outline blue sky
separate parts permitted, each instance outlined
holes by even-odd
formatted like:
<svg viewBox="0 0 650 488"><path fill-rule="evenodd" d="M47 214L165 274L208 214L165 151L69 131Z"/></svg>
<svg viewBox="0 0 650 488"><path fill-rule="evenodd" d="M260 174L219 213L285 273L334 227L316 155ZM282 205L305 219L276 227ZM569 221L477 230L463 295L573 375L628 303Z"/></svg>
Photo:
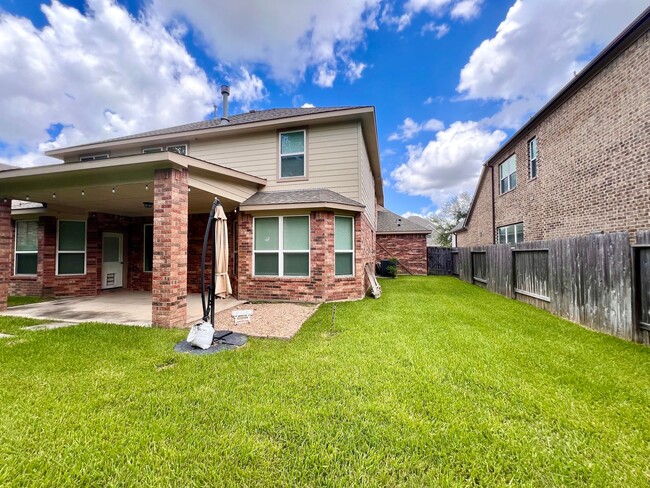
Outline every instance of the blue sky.
<svg viewBox="0 0 650 488"><path fill-rule="evenodd" d="M0 0L0 113L0 162L24 166L52 163L41 154L44 150L203 119L211 116L213 102L220 103L219 84L231 84L231 113L275 107L375 105L387 207L398 213L430 213L453 194L474 190L482 163L528 118L647 6L644 0L521 0L517 1L459 0L335 0L204 2L200 0L114 0L62 1Z"/></svg>

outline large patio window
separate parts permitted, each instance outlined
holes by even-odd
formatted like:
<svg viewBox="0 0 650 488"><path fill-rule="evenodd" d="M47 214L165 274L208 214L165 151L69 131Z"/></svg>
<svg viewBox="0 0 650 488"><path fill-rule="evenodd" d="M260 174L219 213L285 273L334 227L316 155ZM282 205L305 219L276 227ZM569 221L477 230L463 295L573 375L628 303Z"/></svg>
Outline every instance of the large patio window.
<svg viewBox="0 0 650 488"><path fill-rule="evenodd" d="M14 275L37 275L38 246L38 221L16 221L15 228L15 248L14 271Z"/></svg>
<svg viewBox="0 0 650 488"><path fill-rule="evenodd" d="M81 275L86 273L86 221L72 221L58 220L57 250L57 275Z"/></svg>
<svg viewBox="0 0 650 488"><path fill-rule="evenodd" d="M343 217L335 216L335 276L354 276L354 221L352 217Z"/></svg>
<svg viewBox="0 0 650 488"><path fill-rule="evenodd" d="M254 218L254 276L309 276L310 251L309 242L309 216L292 216L290 217L276 217Z"/></svg>
<svg viewBox="0 0 650 488"><path fill-rule="evenodd" d="M153 224L144 224L144 233L143 237L144 243L143 250L144 257L143 268L144 272L153 272Z"/></svg>

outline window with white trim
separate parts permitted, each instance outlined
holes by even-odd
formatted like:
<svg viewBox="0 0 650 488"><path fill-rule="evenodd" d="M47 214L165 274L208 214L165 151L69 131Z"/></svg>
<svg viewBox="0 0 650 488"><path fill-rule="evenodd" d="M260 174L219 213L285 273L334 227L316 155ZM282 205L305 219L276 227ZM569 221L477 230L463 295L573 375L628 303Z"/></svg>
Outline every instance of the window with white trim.
<svg viewBox="0 0 650 488"><path fill-rule="evenodd" d="M528 147L529 169L529 175L530 179L537 178L537 168L538 164L537 151L537 140L535 136L532 139L528 141Z"/></svg>
<svg viewBox="0 0 650 488"><path fill-rule="evenodd" d="M309 276L310 264L310 247L309 243L310 223L308 216L291 216L287 217L255 217L254 222L254 276L270 276L303 277Z"/></svg>
<svg viewBox="0 0 650 488"><path fill-rule="evenodd" d="M15 247L14 270L14 275L37 275L38 250L38 221L16 221L15 226Z"/></svg>
<svg viewBox="0 0 650 488"><path fill-rule="evenodd" d="M349 217L335 216L335 276L354 276L354 221L353 217Z"/></svg>
<svg viewBox="0 0 650 488"><path fill-rule="evenodd" d="M306 133L305 129L296 131L280 132L279 136L280 168L279 170L280 178L293 178L306 176L306 155L305 151Z"/></svg>
<svg viewBox="0 0 650 488"><path fill-rule="evenodd" d="M502 194L512 190L516 188L516 155L514 154L505 161L499 165L500 193Z"/></svg>
<svg viewBox="0 0 650 488"><path fill-rule="evenodd" d="M100 154L93 154L80 156L79 160L80 162L89 161L108 159L110 154L106 153L102 153Z"/></svg>
<svg viewBox="0 0 650 488"><path fill-rule="evenodd" d="M509 243L515 244L520 243L524 241L524 227L523 223L518 223L500 227L497 230L498 244Z"/></svg>
<svg viewBox="0 0 650 488"><path fill-rule="evenodd" d="M187 145L183 144L179 144L181 145L175 145L167 146L166 149L167 151L177 153L183 155L187 155Z"/></svg>
<svg viewBox="0 0 650 488"><path fill-rule="evenodd" d="M57 264L56 275L82 275L86 273L86 221L58 220L57 245Z"/></svg>
<svg viewBox="0 0 650 488"><path fill-rule="evenodd" d="M153 272L153 224L144 224L143 241L143 268L144 272Z"/></svg>

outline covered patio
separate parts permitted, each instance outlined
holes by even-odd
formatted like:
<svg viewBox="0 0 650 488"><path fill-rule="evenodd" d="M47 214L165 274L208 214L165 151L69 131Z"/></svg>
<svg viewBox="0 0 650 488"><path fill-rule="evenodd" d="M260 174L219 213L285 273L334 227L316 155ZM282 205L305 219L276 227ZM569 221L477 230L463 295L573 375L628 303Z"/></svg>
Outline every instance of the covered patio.
<svg viewBox="0 0 650 488"><path fill-rule="evenodd" d="M201 314L199 304L192 294L200 291L200 246L208 214L215 196L219 197L225 210L233 218L240 203L255 193L267 182L263 179L170 151L127 155L91 161L78 161L43 167L0 171L0 310L6 308L7 294L30 294L60 298L96 297L101 300L90 305L85 301L58 301L40 304L41 310L72 307L71 313L81 314L85 306L90 306L89 312L103 310L112 317L110 322L167 327L182 327ZM31 256L24 256L14 250L14 233L31 246ZM11 210L11 199L39 203L43 206ZM15 222L32 222L19 227ZM130 291L122 296L116 290ZM137 312L126 311L132 305Z"/></svg>
<svg viewBox="0 0 650 488"><path fill-rule="evenodd" d="M138 326L152 326L152 293L144 292L121 290L103 292L95 297L82 297L61 299L13 307L1 312L0 315L40 319L65 322L69 321L78 322L96 322ZM187 299L187 321L189 326L202 318L201 294L188 294ZM219 313L235 307L246 302L230 298L215 300L215 312Z"/></svg>

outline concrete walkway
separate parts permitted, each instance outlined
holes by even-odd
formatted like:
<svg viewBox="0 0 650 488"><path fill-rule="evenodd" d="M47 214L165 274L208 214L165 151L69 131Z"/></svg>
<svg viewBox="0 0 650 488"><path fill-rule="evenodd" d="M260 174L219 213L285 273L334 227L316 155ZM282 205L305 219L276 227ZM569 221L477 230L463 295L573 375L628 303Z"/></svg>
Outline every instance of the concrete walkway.
<svg viewBox="0 0 650 488"><path fill-rule="evenodd" d="M151 293L119 290L103 292L96 297L70 298L13 307L1 312L0 315L15 316L64 322L98 322L142 326L151 326L152 306L152 298ZM189 325L202 318L201 294L190 294L187 301L187 316ZM232 298L215 300L215 313L246 303Z"/></svg>

